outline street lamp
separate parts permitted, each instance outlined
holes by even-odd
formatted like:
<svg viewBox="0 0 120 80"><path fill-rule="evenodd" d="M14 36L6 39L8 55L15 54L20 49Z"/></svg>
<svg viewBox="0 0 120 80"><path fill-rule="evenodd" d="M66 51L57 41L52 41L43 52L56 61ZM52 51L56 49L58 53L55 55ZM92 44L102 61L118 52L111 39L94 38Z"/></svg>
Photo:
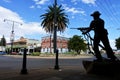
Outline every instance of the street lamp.
<svg viewBox="0 0 120 80"><path fill-rule="evenodd" d="M14 24L16 23L22 25L22 23L15 21L7 19L4 19L4 22L8 21L13 23L12 28L11 35L10 35L11 47L11 54L13 52L13 48L14 36Z"/></svg>

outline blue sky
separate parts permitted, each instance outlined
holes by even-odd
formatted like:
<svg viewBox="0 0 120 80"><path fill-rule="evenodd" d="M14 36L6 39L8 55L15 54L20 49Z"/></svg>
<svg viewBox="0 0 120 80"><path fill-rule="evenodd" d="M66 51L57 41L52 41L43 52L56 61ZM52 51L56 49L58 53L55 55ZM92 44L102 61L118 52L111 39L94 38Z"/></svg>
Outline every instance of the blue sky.
<svg viewBox="0 0 120 80"><path fill-rule="evenodd" d="M14 26L15 40L21 37L22 36L26 38L38 39L39 41L41 38L41 37L49 35L49 34L45 32L42 28L41 24L41 20L40 15L44 14L48 8L48 5L52 5L54 2L54 0L0 0L0 36L4 35L8 42L10 41L10 36L12 24L12 22L8 21L5 22L2 20L6 19L19 22L23 24L22 26L17 23L16 22ZM82 35L80 31L76 30L72 30L69 28L74 27L88 27L90 22L93 18L89 15L93 12L97 10L101 12L101 18L104 19L105 23L105 28L108 29L110 42L113 49L114 48L114 42L116 38L120 37L120 34L118 29L120 29L120 24L119 26L120 20L120 4L119 6L120 0L57 0L58 5L62 5L62 9L63 7L65 10L65 12L68 16L70 24L69 23L68 27L63 34L58 32L58 35L64 36L70 38L68 37L72 37L74 35ZM91 31L91 35L93 36L93 34Z"/></svg>

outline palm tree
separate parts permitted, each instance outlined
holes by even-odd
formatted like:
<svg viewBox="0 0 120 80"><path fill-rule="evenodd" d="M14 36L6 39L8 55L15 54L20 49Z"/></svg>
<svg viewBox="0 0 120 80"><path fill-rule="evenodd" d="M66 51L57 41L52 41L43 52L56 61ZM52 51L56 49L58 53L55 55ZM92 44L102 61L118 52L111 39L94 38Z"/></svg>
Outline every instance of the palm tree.
<svg viewBox="0 0 120 80"><path fill-rule="evenodd" d="M47 32L51 34L54 33L54 53L56 50L56 31L64 32L69 22L69 19L66 17L68 17L64 12L64 8L63 10L61 4L60 6L56 6L56 3L55 5L49 6L48 5L48 9L46 13L40 16L42 20L43 20L41 24L45 30ZM57 24L57 26L54 25ZM55 20L56 18L56 22ZM51 45L51 42L50 43Z"/></svg>
<svg viewBox="0 0 120 80"><path fill-rule="evenodd" d="M67 25L69 22L69 21L66 14L64 13L64 9L60 9L62 8L61 4L60 6L57 6L57 0L55 0L55 4L52 6L48 6L48 9L46 13L40 16L40 18L41 16L43 20L41 24L46 31L46 32L53 33L54 33L54 46L53 44L54 48L54 53L56 53L56 54L55 69L59 69L58 62L58 50L56 49L57 45L56 46L57 35L56 31L58 31L63 32L67 26Z"/></svg>
<svg viewBox="0 0 120 80"><path fill-rule="evenodd" d="M42 20L43 20L41 24L46 31L46 32L53 33L54 31L54 20L55 10L54 12L55 8L55 5L51 6L48 6L48 9L46 13L40 16ZM60 9L62 8L61 4L60 6L57 6L56 9L56 19L57 29L56 27L57 31L64 32L69 22L69 19L67 18L68 16L64 13L64 9Z"/></svg>

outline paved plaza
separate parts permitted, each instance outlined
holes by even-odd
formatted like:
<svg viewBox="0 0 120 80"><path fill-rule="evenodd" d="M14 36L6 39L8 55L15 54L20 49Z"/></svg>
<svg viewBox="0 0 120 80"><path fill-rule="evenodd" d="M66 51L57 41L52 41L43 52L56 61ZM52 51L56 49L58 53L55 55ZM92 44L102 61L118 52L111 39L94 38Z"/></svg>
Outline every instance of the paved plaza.
<svg viewBox="0 0 120 80"><path fill-rule="evenodd" d="M0 80L120 80L120 79L119 75L109 76L99 75L91 74L87 74L83 66L82 65L82 60L92 60L93 58L89 56L73 57L60 57L59 60L59 65L60 69L59 70L55 70L54 67L54 59L56 58L52 57L48 57L50 58L46 57L42 58L38 57L28 57L27 62L27 70L28 74L20 74L22 67L22 57L20 56L0 56Z"/></svg>

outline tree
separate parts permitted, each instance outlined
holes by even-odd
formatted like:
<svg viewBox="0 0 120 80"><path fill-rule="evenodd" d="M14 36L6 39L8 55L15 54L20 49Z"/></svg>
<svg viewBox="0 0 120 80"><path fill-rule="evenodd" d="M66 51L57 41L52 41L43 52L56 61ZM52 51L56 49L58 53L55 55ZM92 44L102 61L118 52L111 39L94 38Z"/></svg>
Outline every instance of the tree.
<svg viewBox="0 0 120 80"><path fill-rule="evenodd" d="M2 51L5 49L6 43L6 39L4 38L4 34L0 41L0 44Z"/></svg>
<svg viewBox="0 0 120 80"><path fill-rule="evenodd" d="M48 8L47 12L43 14L40 16L42 20L42 23L41 24L46 31L46 32L53 33L54 31L54 16L55 12L54 14L55 10L54 12L55 8L54 10L55 6L55 5L51 6L48 6ZM67 18L68 16L64 13L64 9L60 9L62 8L61 4L60 6L57 6L56 9L56 17L57 21L56 19L57 23L56 21L57 27L57 31L64 32L64 31L68 24L69 23L69 19Z"/></svg>
<svg viewBox="0 0 120 80"><path fill-rule="evenodd" d="M6 39L4 38L4 34L2 38L1 37L0 45L2 46L6 46Z"/></svg>
<svg viewBox="0 0 120 80"><path fill-rule="evenodd" d="M120 37L115 40L115 45L117 49L120 49Z"/></svg>
<svg viewBox="0 0 120 80"><path fill-rule="evenodd" d="M84 39L80 36L75 35L71 38L70 39L68 42L68 48L77 52L77 54L81 54L80 53L82 49L83 51L87 49L87 44L85 44Z"/></svg>
<svg viewBox="0 0 120 80"><path fill-rule="evenodd" d="M57 6L57 1L55 0L55 4L52 6L48 6L48 8L47 13L44 14L39 17L42 17L43 20L41 24L46 31L46 32L53 33L54 33L54 41L53 45L54 49L54 53L56 53L56 56L55 69L59 69L58 62L58 51L56 47L57 47L56 40L57 42L57 31L63 32L67 26L67 25L69 21L66 14L64 13L64 9L60 9L62 8L61 4L60 6Z"/></svg>

